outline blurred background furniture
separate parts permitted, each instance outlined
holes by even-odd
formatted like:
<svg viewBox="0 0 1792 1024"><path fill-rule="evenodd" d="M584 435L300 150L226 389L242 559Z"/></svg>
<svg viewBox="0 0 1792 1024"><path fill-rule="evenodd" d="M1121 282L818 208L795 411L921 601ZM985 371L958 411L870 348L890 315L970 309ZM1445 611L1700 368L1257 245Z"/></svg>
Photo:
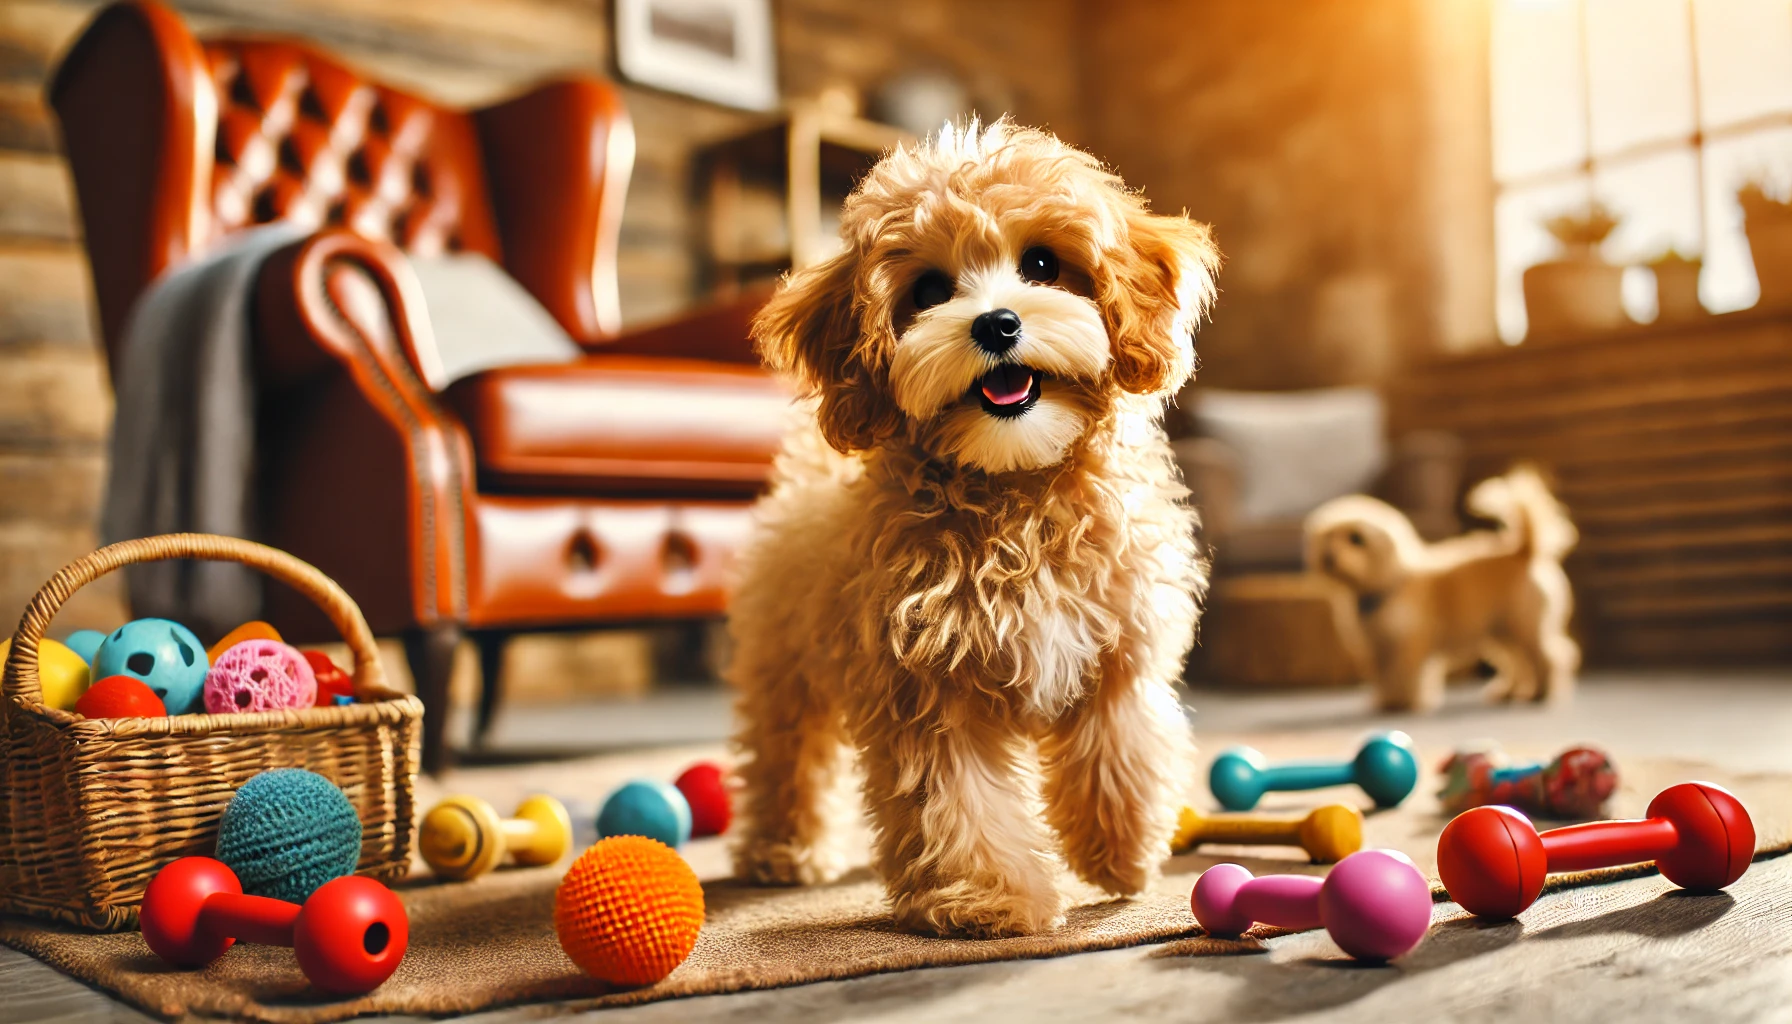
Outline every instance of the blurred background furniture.
<svg viewBox="0 0 1792 1024"><path fill-rule="evenodd" d="M615 249L635 143L618 91L604 80L567 77L484 109L458 111L367 80L321 52L293 42L228 37L198 41L169 8L139 1L106 8L74 44L49 90L77 190L109 364L117 372L120 338L133 301L164 272L249 226L290 220L314 231L263 264L253 304L260 538L311 562L345 585L380 635L402 634L425 713L424 768L434 773L449 760L444 732L450 664L463 634L477 641L484 675L477 730L483 733L498 702L503 641L514 632L715 617L724 611L723 579L778 441L788 396L760 370L746 333L762 292L656 327L621 333ZM517 280L586 352L574 363L488 370L438 393L429 355L432 334L407 259L446 252L481 253ZM327 623L293 592L269 590L266 615L294 643L327 638Z"/></svg>
<svg viewBox="0 0 1792 1024"><path fill-rule="evenodd" d="M1367 387L1285 392L1245 392L1199 389L1186 401L1191 435L1175 442L1176 455L1202 518L1202 542L1219 573L1299 570L1302 564L1301 529L1305 516L1324 502L1347 494L1368 493L1383 498L1405 512L1428 540L1450 535L1460 529L1456 506L1462 489L1463 450L1460 440L1444 430L1412 430L1388 441L1383 399Z"/></svg>
<svg viewBox="0 0 1792 1024"><path fill-rule="evenodd" d="M1303 573L1303 518L1326 501L1348 494L1372 493L1402 509L1429 540L1451 535L1461 527L1456 505L1463 485L1462 442L1446 431L1414 430L1388 441L1383 399L1371 388L1340 388L1284 392L1246 392L1198 388L1183 401L1191 434L1174 442L1175 452L1202 518L1201 538L1215 571L1199 642L1191 657L1191 673L1211 681L1251 685L1347 685L1363 679L1363 646L1355 625L1355 606L1349 595L1330 581Z"/></svg>
<svg viewBox="0 0 1792 1024"><path fill-rule="evenodd" d="M710 294L724 299L755 283L775 280L780 273L826 259L838 246L838 208L848 193L884 152L909 137L903 130L858 117L852 97L825 95L816 100L792 101L779 119L706 146L695 153L695 181L703 211L705 246L704 280Z"/></svg>

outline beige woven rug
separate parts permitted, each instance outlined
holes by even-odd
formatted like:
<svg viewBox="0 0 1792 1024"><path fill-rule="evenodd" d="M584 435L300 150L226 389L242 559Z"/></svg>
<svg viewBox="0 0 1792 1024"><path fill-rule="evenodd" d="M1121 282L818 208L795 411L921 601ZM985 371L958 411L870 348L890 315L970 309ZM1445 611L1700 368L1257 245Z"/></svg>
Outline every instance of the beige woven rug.
<svg viewBox="0 0 1792 1024"><path fill-rule="evenodd" d="M240 945L202 972L173 971L150 954L137 933L89 936L18 920L0 921L0 939L151 1013L171 1019L221 1017L308 1024L376 1013L449 1015L517 1003L560 1000L578 1009L780 986L929 966L1052 956L1172 940L1175 955L1237 953L1255 943L1201 938L1187 905L1198 872L1221 860L1236 859L1259 873L1281 871L1323 872L1292 850L1211 848L1167 860L1163 880L1138 901L1113 901L1072 885L1077 896L1065 927L1047 936L985 941L930 938L898 932L883 909L881 888L863 867L833 886L804 889L757 889L728 881L723 843L712 839L693 842L684 851L705 881L708 917L694 954L664 982L646 989L614 993L580 974L559 950L550 925L553 891L563 867L502 871L470 883L435 885L424 872L402 888L412 924L410 951L398 972L372 995L350 1001L329 1000L308 988L288 950ZM587 828L596 795L635 775L667 778L695 757L715 751L677 751L531 768L462 772L451 786L507 806L532 789L562 794ZM1694 764L1664 760L1620 763L1625 783L1612 805L1614 816L1638 816L1656 790L1695 777L1729 786L1751 807L1763 852L1783 852L1792 842L1792 785L1785 776L1737 775ZM1444 822L1431 796L1436 780L1426 776L1415 796L1399 809L1369 817L1366 843L1402 849L1432 872L1436 837ZM1246 736L1275 758L1314 751L1314 737ZM1648 873L1634 868L1554 880L1551 888ZM1310 795L1276 794L1265 803L1295 808L1314 801ZM444 790L425 785L417 803L426 809ZM1361 800L1355 789L1320 793L1323 799ZM1441 759L1442 751L1420 751L1427 767ZM1454 905L1439 904L1438 919L1459 915Z"/></svg>

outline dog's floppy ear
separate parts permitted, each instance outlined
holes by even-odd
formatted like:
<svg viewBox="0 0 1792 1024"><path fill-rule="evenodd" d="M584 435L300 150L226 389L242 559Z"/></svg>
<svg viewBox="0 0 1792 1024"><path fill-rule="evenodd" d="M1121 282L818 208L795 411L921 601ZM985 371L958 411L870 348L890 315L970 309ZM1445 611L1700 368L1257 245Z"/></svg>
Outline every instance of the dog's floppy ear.
<svg viewBox="0 0 1792 1024"><path fill-rule="evenodd" d="M1183 216L1158 216L1139 208L1126 212L1127 244L1111 262L1111 271L1101 283L1098 300L1114 350L1114 378L1123 389L1138 394L1170 393L1184 386L1195 371L1194 329L1212 302L1220 257L1208 227Z"/></svg>
<svg viewBox="0 0 1792 1024"><path fill-rule="evenodd" d="M844 453L871 448L900 427L900 414L866 363L854 292L855 254L849 250L821 263L791 274L754 321L752 333L758 353L772 369L794 376L805 396L820 396L818 423L829 445Z"/></svg>

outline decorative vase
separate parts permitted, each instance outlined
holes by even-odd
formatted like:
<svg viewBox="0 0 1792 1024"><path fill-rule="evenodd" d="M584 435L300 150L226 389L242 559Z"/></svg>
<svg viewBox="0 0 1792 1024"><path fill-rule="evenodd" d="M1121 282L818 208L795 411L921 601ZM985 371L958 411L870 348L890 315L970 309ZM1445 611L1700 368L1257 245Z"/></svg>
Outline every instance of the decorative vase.
<svg viewBox="0 0 1792 1024"><path fill-rule="evenodd" d="M1657 292L1658 322L1682 322L1702 317L1706 314L1699 298L1699 283L1703 260L1672 256L1649 264L1656 280Z"/></svg>
<svg viewBox="0 0 1792 1024"><path fill-rule="evenodd" d="M1533 265L1523 272L1523 288L1529 325L1527 340L1555 340L1567 335L1610 330L1630 324L1622 304L1622 280L1624 268L1604 262L1589 252L1572 254L1567 258Z"/></svg>
<svg viewBox="0 0 1792 1024"><path fill-rule="evenodd" d="M1758 219L1751 216L1745 220L1745 230L1759 284L1760 295L1758 306L1765 308L1792 307L1792 218L1776 217Z"/></svg>
<svg viewBox="0 0 1792 1024"><path fill-rule="evenodd" d="M1749 183L1738 189L1737 198L1744 214L1744 226L1759 284L1758 306L1768 308L1792 306L1792 203L1770 197L1759 183Z"/></svg>

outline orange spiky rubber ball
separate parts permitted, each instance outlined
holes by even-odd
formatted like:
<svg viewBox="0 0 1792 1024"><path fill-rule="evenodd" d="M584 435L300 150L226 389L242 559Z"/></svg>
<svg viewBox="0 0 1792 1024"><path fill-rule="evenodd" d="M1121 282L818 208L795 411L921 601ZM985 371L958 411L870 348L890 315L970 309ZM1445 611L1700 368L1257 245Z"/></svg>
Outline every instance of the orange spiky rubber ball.
<svg viewBox="0 0 1792 1024"><path fill-rule="evenodd" d="M670 974L693 950L704 919L703 891L694 871L675 851L657 840L624 834L599 841L576 859L556 891L555 924L558 939L567 956L586 973L617 986L635 987L653 984Z"/></svg>

